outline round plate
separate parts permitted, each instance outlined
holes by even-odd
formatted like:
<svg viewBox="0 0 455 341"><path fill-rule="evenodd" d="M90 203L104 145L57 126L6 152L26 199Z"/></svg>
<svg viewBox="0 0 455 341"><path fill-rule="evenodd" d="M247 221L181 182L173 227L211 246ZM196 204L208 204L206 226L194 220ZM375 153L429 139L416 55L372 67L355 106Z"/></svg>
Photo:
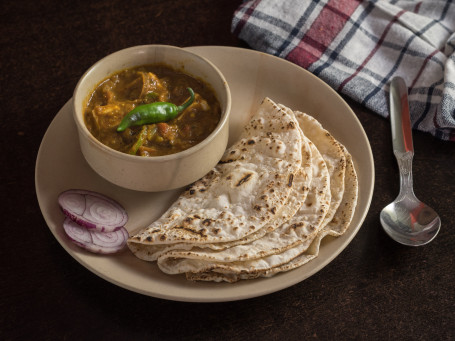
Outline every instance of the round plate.
<svg viewBox="0 0 455 341"><path fill-rule="evenodd" d="M179 195L179 191L149 193L126 190L111 184L96 174L85 161L80 151L77 133L71 110L71 100L66 103L53 120L43 139L38 153L35 172L36 193L42 213L52 233L67 252L82 265L97 275L119 286L142 294L171 300L201 302L232 301L260 296L280 290L300 282L319 271L330 262L348 245L359 229L367 213L372 197L374 182L374 169L372 153L366 134L354 113L338 94L322 81L305 70L285 60L252 50L238 48L213 46L209 47L192 47L188 49L205 57L214 63L226 77L232 93L232 110L230 124L230 144L234 141L249 118L251 113L264 97L269 97L277 103L281 103L295 110L304 111L319 120L352 154L359 180L359 198L352 224L347 232L339 238L324 238L319 256L304 266L272 277L241 281L233 284L197 282L187 281L184 275L172 276L162 273L155 264L140 260L127 250L115 255L106 256L89 253L73 244L67 239L62 227L64 217L58 206L57 197L62 191L73 188L86 189L99 192L113 198L122 204L130 215L126 227L130 234L156 220Z"/></svg>

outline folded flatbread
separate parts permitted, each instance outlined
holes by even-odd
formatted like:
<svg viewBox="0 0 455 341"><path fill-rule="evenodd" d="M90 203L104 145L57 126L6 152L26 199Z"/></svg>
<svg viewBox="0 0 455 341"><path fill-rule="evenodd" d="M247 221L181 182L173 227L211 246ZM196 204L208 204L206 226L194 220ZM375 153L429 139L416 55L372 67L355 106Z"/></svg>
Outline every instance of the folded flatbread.
<svg viewBox="0 0 455 341"><path fill-rule="evenodd" d="M343 198L345 181L344 181L346 166L346 157L341 144L325 129L323 127L321 123L311 116L303 112L295 111L294 114L305 136L314 143L316 147L321 154L327 165L330 176L331 202L329 210L324 219L323 225L325 225L330 221L331 221ZM291 110L286 107L287 112Z"/></svg>
<svg viewBox="0 0 455 341"><path fill-rule="evenodd" d="M187 279L195 281L214 281L219 282L224 281L232 283L242 279L253 279L259 277L270 277L278 273L288 271L300 267L314 259L318 256L321 243L324 237L329 236L338 237L345 233L349 226L352 220L357 202L358 196L358 181L352 158L346 148L342 145L346 158L346 176L344 177L345 187L342 200L333 218L327 225L323 226L313 238L308 238L295 248L286 251L281 257L292 258L289 262L275 266L259 268L256 270L249 270L238 272L227 271L224 269L214 269L203 272L186 272ZM273 260L265 258L262 263L273 264Z"/></svg>
<svg viewBox="0 0 455 341"><path fill-rule="evenodd" d="M321 241L328 235L337 237L345 233L351 222L357 201L358 183L351 155L317 120L308 115L277 104L266 98L243 131L238 142L228 149L218 165L208 174L185 191L161 218L128 239L128 246L137 257L149 261L155 261L163 272L170 274L184 274L191 280L235 282L239 280L270 276L301 266L318 256Z"/></svg>
<svg viewBox="0 0 455 341"><path fill-rule="evenodd" d="M295 116L283 110L267 97L243 131L238 142L228 149L217 166L203 178L191 185L159 219L129 238L128 245L132 252L138 257L145 260L154 260L172 245L185 244L187 249L199 245L210 245L236 241L258 232L277 218L285 205L295 185L294 180L302 165L302 157L311 158L311 152L304 142L301 130ZM305 174L310 179L312 174Z"/></svg>
<svg viewBox="0 0 455 341"><path fill-rule="evenodd" d="M195 248L189 251L175 250L165 253L158 258L158 265L162 271L169 274L186 273L198 273L210 271L225 272L232 274L248 273L253 274L287 263L303 251L298 252L298 246L308 239L313 239L320 229L324 218L330 206L330 180L328 170L324 160L312 142L307 140L311 148L312 160L312 178L308 194L300 198L303 202L298 204L299 208L296 213L277 228L268 232L262 237L247 244L238 245L219 251Z"/></svg>

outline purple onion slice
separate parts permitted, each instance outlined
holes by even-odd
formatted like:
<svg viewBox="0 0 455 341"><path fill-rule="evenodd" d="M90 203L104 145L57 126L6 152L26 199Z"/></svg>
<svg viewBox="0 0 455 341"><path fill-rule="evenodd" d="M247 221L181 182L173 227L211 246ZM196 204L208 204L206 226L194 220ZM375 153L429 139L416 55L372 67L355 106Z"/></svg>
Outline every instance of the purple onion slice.
<svg viewBox="0 0 455 341"><path fill-rule="evenodd" d="M125 245L128 238L128 232L124 227L112 232L100 232L93 230L89 230L67 217L66 217L63 224L64 229L68 237L77 245L90 251L95 253L108 254L120 251Z"/></svg>
<svg viewBox="0 0 455 341"><path fill-rule="evenodd" d="M58 202L64 214L76 223L89 229L93 229L100 232L110 232L118 230L125 225L128 219L127 211L117 202L103 195L95 192L84 190L72 189L61 193L58 198Z"/></svg>

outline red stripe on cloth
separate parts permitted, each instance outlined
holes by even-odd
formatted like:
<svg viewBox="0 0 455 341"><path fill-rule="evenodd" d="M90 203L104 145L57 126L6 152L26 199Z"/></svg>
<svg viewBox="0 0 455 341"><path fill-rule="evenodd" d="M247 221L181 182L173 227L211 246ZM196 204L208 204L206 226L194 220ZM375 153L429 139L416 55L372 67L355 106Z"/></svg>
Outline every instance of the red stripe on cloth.
<svg viewBox="0 0 455 341"><path fill-rule="evenodd" d="M428 62L433 56L439 52L441 51L437 50L436 50L431 53L431 54L427 56L417 74L409 88L410 88L410 91L413 88L421 75L425 67Z"/></svg>
<svg viewBox="0 0 455 341"><path fill-rule="evenodd" d="M257 6L261 1L262 0L256 0L247 8L244 14L235 28L233 32L234 35L238 36L246 23ZM238 11L246 4L242 4L238 10L236 11Z"/></svg>
<svg viewBox="0 0 455 341"><path fill-rule="evenodd" d="M433 124L436 129L440 129L441 128L439 124L437 122L438 112L438 108L436 108L435 112L434 110L433 119Z"/></svg>
<svg viewBox="0 0 455 341"><path fill-rule="evenodd" d="M321 57L328 47L343 28L346 22L355 10L361 3L357 0L330 0L323 8L302 39L296 47L288 54L287 59L305 68L307 68Z"/></svg>
<svg viewBox="0 0 455 341"><path fill-rule="evenodd" d="M359 73L366 65L378 50L383 43L385 38L392 26L392 25L407 11L403 10L399 12L398 12L389 23L385 29L383 33L373 49L358 68L356 70L353 74L344 80L340 85L338 89L341 93L342 89L346 86L346 84L359 74Z"/></svg>
<svg viewBox="0 0 455 341"><path fill-rule="evenodd" d="M415 7L414 9L414 13L418 13L420 9L422 2L418 2Z"/></svg>

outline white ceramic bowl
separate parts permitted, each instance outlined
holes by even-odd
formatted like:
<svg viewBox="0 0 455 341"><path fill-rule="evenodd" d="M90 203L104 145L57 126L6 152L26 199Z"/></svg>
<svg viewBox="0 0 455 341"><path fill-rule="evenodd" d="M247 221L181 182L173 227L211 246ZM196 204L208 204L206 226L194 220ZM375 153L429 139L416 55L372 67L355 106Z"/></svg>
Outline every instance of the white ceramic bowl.
<svg viewBox="0 0 455 341"><path fill-rule="evenodd" d="M134 190L152 192L173 189L188 185L200 178L212 169L221 158L227 146L231 100L230 90L224 77L218 69L208 60L184 49L165 45L144 45L129 48L113 53L102 59L89 68L79 81L75 89L73 99L73 114L77 126L81 151L89 165L100 175L112 183L122 187ZM83 117L83 112L89 96L99 82L116 72L131 67L155 63L164 63L178 70L181 69L186 73L211 85L221 106L222 112L220 122L212 133L204 140L198 144L184 151L170 155L151 157L143 157L130 155L111 149L94 138L85 125Z"/></svg>

